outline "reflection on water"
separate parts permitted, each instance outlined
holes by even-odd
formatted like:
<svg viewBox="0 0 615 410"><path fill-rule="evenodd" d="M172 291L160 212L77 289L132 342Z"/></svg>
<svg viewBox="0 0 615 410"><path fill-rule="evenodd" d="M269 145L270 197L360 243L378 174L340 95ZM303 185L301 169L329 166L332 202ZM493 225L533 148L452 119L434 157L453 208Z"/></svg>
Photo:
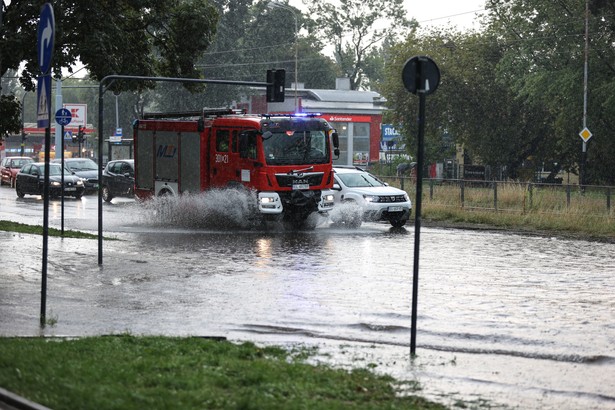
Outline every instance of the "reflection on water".
<svg viewBox="0 0 615 410"><path fill-rule="evenodd" d="M222 227L203 224L190 228L190 222L207 215L209 208L196 198L194 204L170 204L171 213L159 204L145 210L148 217L132 216L130 232L118 232L121 241L105 241L105 266L96 266L96 241L66 239L50 241L50 270L48 305L59 321L45 332L59 335L80 335L131 331L136 334L211 335L262 342L319 344L324 354L316 359L343 366L375 366L376 371L386 372L402 379L419 379L426 395L452 405L459 398L523 408L615 408L615 316L613 245L506 234L424 228L422 236L418 307L417 357L411 361L408 356L413 257L413 229L392 229L384 224L365 224L357 231L326 224L312 231L279 232L243 225L231 209L224 219L235 221ZM40 241L24 236L6 241L8 233L0 233L6 246L0 248L0 335L37 334L38 316Z"/></svg>

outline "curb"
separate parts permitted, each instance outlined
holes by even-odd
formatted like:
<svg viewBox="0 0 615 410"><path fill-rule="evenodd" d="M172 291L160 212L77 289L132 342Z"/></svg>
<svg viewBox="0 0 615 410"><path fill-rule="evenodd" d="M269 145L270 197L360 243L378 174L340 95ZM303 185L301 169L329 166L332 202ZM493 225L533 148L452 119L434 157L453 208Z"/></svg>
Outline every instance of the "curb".
<svg viewBox="0 0 615 410"><path fill-rule="evenodd" d="M7 390L0 388L0 409L7 410L19 409L20 410L52 410L49 408L24 398Z"/></svg>

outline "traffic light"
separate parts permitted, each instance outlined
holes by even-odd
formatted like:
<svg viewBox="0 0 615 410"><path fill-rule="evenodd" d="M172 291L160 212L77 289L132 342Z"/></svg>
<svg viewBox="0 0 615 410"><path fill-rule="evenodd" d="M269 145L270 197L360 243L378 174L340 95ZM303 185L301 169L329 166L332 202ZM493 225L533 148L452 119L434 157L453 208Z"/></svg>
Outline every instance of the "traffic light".
<svg viewBox="0 0 615 410"><path fill-rule="evenodd" d="M267 70L267 102L284 102L285 92L285 69L275 69L273 70Z"/></svg>
<svg viewBox="0 0 615 410"><path fill-rule="evenodd" d="M81 126L80 125L78 130L77 137L77 141L80 143L84 141L85 137L84 128Z"/></svg>

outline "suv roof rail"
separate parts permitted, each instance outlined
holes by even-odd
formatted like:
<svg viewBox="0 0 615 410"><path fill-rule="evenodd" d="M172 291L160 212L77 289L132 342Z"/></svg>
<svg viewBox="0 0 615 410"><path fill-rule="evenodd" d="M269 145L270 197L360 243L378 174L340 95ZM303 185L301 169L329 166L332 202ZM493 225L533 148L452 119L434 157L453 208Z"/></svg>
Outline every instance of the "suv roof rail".
<svg viewBox="0 0 615 410"><path fill-rule="evenodd" d="M361 171L365 171L366 170L358 166L352 165L335 165L334 163L333 168L334 168L353 169Z"/></svg>

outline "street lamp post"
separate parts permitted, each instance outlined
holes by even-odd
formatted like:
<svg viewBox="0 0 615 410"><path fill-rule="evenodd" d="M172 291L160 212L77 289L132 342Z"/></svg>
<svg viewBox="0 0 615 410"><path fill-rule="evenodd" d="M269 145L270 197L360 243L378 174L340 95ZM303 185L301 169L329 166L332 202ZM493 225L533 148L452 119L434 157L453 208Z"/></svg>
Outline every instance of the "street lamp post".
<svg viewBox="0 0 615 410"><path fill-rule="evenodd" d="M291 7L285 4L281 3L277 1L270 1L267 5L268 8L281 8L286 10L292 13L294 19L295 25L295 63L294 72L295 70L294 87L295 113L298 109L298 93L297 89L298 85L298 19L295 10Z"/></svg>

